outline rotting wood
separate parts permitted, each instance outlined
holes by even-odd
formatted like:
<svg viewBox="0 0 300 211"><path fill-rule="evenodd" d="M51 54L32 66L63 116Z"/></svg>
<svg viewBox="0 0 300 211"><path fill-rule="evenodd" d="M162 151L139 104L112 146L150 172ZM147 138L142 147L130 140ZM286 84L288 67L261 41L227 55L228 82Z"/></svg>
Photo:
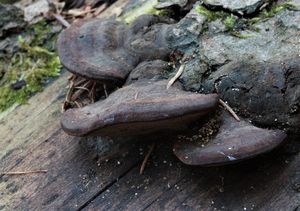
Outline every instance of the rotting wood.
<svg viewBox="0 0 300 211"><path fill-rule="evenodd" d="M174 158L168 147L160 143L147 170L143 175L138 175L139 167L135 168L124 177L121 178L117 183L110 187L108 191L101 194L88 205L84 210L223 210L294 210L297 206L300 199L300 193L295 190L295 185L299 179L300 173L297 169L300 159L299 155L292 155L284 154L284 149L241 163L220 167L201 168L197 167L192 167L184 165Z"/></svg>
<svg viewBox="0 0 300 211"><path fill-rule="evenodd" d="M99 166L95 162L96 152L85 149L85 144L81 143L80 139L68 136L60 129L59 118L60 120L60 107L65 95L66 91L65 87L69 74L63 73L60 77L51 84L41 93L39 93L31 98L26 105L21 106L3 115L0 120L0 142L1 146L0 153L0 171L5 172L12 172L21 169L37 169L42 162L44 168L48 170L48 174L31 175L30 177L9 177L6 175L0 176L0 207L6 210L21 209L25 210L32 209L75 209L85 203L107 185L116 181L123 174L139 163L141 158L138 154L138 152L132 153L125 157L120 157L120 166L115 159ZM121 0L115 5L105 11L102 15L112 14L115 7L120 7L127 2Z"/></svg>

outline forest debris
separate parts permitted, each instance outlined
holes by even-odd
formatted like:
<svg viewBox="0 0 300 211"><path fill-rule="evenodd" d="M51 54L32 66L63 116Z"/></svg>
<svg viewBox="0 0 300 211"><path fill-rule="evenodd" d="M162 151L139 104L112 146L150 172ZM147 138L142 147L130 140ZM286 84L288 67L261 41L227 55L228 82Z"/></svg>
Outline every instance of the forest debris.
<svg viewBox="0 0 300 211"><path fill-rule="evenodd" d="M182 74L184 72L185 66L186 65L182 64L177 72L173 78L171 78L167 85L167 89L169 89L174 83Z"/></svg>
<svg viewBox="0 0 300 211"><path fill-rule="evenodd" d="M94 9L88 8L90 9L83 9L85 10L79 9L72 9L66 12L65 14L69 16L76 17L74 18L81 17L82 17L88 14L96 11L98 9L96 8L92 8Z"/></svg>
<svg viewBox="0 0 300 211"><path fill-rule="evenodd" d="M152 143L150 146L149 150L146 155L142 163L140 170L140 175L142 175L144 171L148 160L155 147L155 143Z"/></svg>
<svg viewBox="0 0 300 211"><path fill-rule="evenodd" d="M98 7L94 13L94 16L96 16L100 15L103 11L107 9L108 5L109 4L106 3L102 4L99 8Z"/></svg>
<svg viewBox="0 0 300 211"><path fill-rule="evenodd" d="M240 121L240 119L230 106L223 101L224 100L219 99L220 104L223 106L224 106L225 109L238 121Z"/></svg>
<svg viewBox="0 0 300 211"><path fill-rule="evenodd" d="M70 23L66 20L65 20L64 16L63 18L60 14L58 14L51 12L50 14L61 24L65 27L67 28L70 27Z"/></svg>
<svg viewBox="0 0 300 211"><path fill-rule="evenodd" d="M75 75L71 75L73 76L70 76L69 81L68 90L64 101L62 105L62 113L66 111L68 108L77 107L79 108L84 106L88 104L94 103L96 99L96 82L91 80L86 79Z"/></svg>
<svg viewBox="0 0 300 211"><path fill-rule="evenodd" d="M49 171L47 170L33 170L31 171L24 171L8 172L0 172L0 175L22 175L33 174L42 173L46 173Z"/></svg>

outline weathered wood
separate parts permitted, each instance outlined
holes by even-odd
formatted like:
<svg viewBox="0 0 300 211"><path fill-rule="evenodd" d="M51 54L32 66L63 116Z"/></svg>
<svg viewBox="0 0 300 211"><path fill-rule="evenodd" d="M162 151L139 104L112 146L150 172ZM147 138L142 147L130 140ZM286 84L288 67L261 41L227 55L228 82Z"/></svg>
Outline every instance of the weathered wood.
<svg viewBox="0 0 300 211"><path fill-rule="evenodd" d="M60 116L60 108L64 95L67 78L67 74L65 74L48 87L43 93L39 94L31 99L28 104L17 109L2 119L1 134L0 144L5 147L1 147L0 167L1 171L20 171L38 169L48 169L47 174L39 174L16 176L0 176L0 191L2 195L0 199L0 207L10 210L18 208L23 210L32 209L73 208L79 207L89 201L92 197L127 171L137 164L141 157L137 156L138 152L130 154L126 157L122 157L117 161L112 161L98 166L96 152L87 150L86 144L81 142L80 139L66 135L60 128L59 122Z"/></svg>
<svg viewBox="0 0 300 211"><path fill-rule="evenodd" d="M87 150L86 143L77 138L66 135L60 128L59 120L61 115L60 110L61 106L66 90L68 73L64 73L60 78L56 80L46 88L44 92L38 94L30 99L27 105L20 106L2 116L0 120L0 144L2 147L0 150L0 172L17 171L25 171L37 169L45 169L49 171L45 174L38 174L7 176L0 176L0 209L9 210L18 209L22 210L43 209L74 209L84 205L100 191L115 181L122 175L133 167L141 160L142 156L137 156L139 152L131 153L126 156L100 165L97 161L97 155L95 151ZM121 7L128 1L118 1L118 3L105 12L103 16L108 16L120 11L117 9Z"/></svg>
<svg viewBox="0 0 300 211"><path fill-rule="evenodd" d="M297 183L299 186L300 178L300 156L284 154L284 147L274 152L245 162L223 167L214 167L208 168L190 167L183 165L172 156L170 151L166 154L167 148L160 150L156 150L153 155L152 164L147 167L145 176L138 176L138 168L134 169L116 183L107 191L101 194L87 206L86 210L155 210L295 210L300 204L300 194L296 189ZM164 148L160 146L157 148Z"/></svg>
<svg viewBox="0 0 300 211"><path fill-rule="evenodd" d="M47 174L39 174L19 176L3 176L0 184L1 192L6 196L1 198L1 204L4 199L4 204L8 204L8 208L22 208L22 210L33 209L39 210L49 208L73 209L82 206L101 190L112 183L118 178L138 163L141 157L137 156L138 152L129 154L125 157L121 157L116 160L112 160L106 163L98 163L95 151L87 149L86 145L76 138L69 137L59 129L56 133L52 134L50 138L44 140L36 147L32 151L28 150L24 158L12 169L17 170L25 170L42 168L48 170Z"/></svg>

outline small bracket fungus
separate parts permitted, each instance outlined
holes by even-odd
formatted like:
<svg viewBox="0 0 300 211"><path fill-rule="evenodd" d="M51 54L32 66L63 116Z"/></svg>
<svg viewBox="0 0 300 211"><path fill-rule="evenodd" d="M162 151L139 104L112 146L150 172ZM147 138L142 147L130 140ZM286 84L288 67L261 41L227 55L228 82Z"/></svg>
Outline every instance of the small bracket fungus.
<svg viewBox="0 0 300 211"><path fill-rule="evenodd" d="M219 130L216 136L211 138L207 145L201 145L196 142L185 141L176 143L173 150L175 155L183 162L190 165L222 165L253 157L271 150L277 146L285 140L286 134L280 130L269 130L256 127L244 120L236 121L233 117L226 113L222 113L222 122Z"/></svg>

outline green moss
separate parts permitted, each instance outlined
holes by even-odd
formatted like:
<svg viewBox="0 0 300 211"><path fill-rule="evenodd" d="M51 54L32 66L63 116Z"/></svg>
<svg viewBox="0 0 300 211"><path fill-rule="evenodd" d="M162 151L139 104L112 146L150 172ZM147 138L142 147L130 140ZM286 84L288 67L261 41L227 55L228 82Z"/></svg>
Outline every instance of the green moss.
<svg viewBox="0 0 300 211"><path fill-rule="evenodd" d="M269 8L267 8L260 12L258 16L250 19L244 18L239 18L228 12L222 11L216 11L210 10L204 6L202 5L198 5L195 9L198 13L207 17L208 22L215 21L213 20L221 19L221 20L226 27L227 30L233 35L237 37L242 38L244 39L253 36L251 35L244 35L238 32L240 28L247 28L253 31L252 26L252 25L260 21L262 21L270 18L275 16L278 13L282 11L287 9L291 10L295 10L300 9L297 6L290 2L287 2L282 4L276 5L276 4ZM254 28L254 32L255 31L259 30Z"/></svg>
<svg viewBox="0 0 300 211"><path fill-rule="evenodd" d="M30 45L33 46L41 46L49 51L55 51L55 46L56 40L58 33L56 32L52 32L51 26L44 20L41 21L33 25L29 28L28 33L29 33L31 38L30 41Z"/></svg>
<svg viewBox="0 0 300 211"><path fill-rule="evenodd" d="M26 90L23 89L15 91L12 91L10 87L5 86L0 88L0 110L1 112L5 110L11 106L16 103L21 104L25 103L27 99L27 95Z"/></svg>
<svg viewBox="0 0 300 211"><path fill-rule="evenodd" d="M233 30L237 20L237 17L230 13L223 11L214 11L210 10L205 7L201 5L198 5L195 9L198 13L207 17L208 22L215 21L213 20L221 19L221 20L226 27L227 30L229 31Z"/></svg>
<svg viewBox="0 0 300 211"><path fill-rule="evenodd" d="M236 22L236 18L231 14L232 15L227 16L223 22L228 30L232 30L233 29Z"/></svg>
<svg viewBox="0 0 300 211"><path fill-rule="evenodd" d="M288 9L292 10L297 9L297 6L290 2L287 2L285 3L273 6L269 11L265 9L265 10L262 11L262 16L265 18L269 18L274 16L278 13L284 10Z"/></svg>
<svg viewBox="0 0 300 211"><path fill-rule="evenodd" d="M195 9L198 13L207 17L208 21L212 21L216 19L217 19L218 14L216 13L218 12L214 12L210 10L209 10L205 7L201 5L197 5Z"/></svg>
<svg viewBox="0 0 300 211"><path fill-rule="evenodd" d="M273 17L278 13L285 10L289 9L290 10L295 10L299 9L296 5L290 2L286 2L286 3L275 5L268 9L264 9L263 12L262 10L258 17L255 17L250 20L250 21L252 24L256 23L260 21L264 21L265 20Z"/></svg>
<svg viewBox="0 0 300 211"><path fill-rule="evenodd" d="M47 34L50 32L48 27L40 28L45 23L39 23L30 29L29 34L34 32L35 36L30 36L29 41L25 41L23 37L19 37L20 50L16 53L13 56L10 60L0 60L0 68L6 67L4 75L0 81L0 113L15 104L22 104L26 103L29 97L36 92L42 91L44 83L51 77L59 76L61 65L58 57L55 52L48 50L53 48L54 44L46 45L52 43ZM12 88L12 85L23 80L24 86L20 87L16 90ZM4 67L4 63L8 63Z"/></svg>

